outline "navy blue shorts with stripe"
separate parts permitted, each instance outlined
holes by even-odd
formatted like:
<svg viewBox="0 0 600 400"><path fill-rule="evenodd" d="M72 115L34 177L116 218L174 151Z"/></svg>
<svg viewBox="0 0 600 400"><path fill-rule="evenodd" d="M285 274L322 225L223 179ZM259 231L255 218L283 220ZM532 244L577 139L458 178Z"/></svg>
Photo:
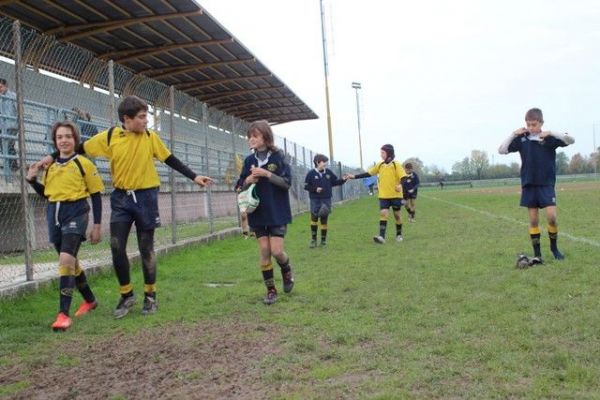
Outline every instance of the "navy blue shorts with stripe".
<svg viewBox="0 0 600 400"><path fill-rule="evenodd" d="M556 206L556 197L555 190L554 186L548 185L542 186L527 186L522 188L520 206L530 208L544 208L550 206Z"/></svg>
<svg viewBox="0 0 600 400"><path fill-rule="evenodd" d="M111 194L111 223L122 222L133 223L134 221L138 230L152 230L160 226L160 221L158 205L158 188L151 188L132 191L127 191L120 189L115 189Z"/></svg>

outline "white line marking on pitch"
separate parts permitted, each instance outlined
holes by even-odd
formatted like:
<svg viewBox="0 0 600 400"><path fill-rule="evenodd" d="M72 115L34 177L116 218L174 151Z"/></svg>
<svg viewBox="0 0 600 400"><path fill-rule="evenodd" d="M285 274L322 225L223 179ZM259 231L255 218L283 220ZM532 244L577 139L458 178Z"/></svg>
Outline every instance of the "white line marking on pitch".
<svg viewBox="0 0 600 400"><path fill-rule="evenodd" d="M469 206L445 200L435 197L424 195L423 197L451 205L457 207L481 214L493 219L498 219L524 226L528 226L529 224L525 222L501 215L496 214ZM600 248L600 242L586 238L579 237L571 235L562 231L558 231L561 238L566 238L576 242L584 243L592 246Z"/></svg>

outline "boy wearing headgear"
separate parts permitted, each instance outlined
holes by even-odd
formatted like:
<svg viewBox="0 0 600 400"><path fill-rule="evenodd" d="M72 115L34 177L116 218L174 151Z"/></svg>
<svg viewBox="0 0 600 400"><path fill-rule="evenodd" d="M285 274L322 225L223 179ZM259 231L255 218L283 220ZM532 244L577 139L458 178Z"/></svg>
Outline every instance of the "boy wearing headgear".
<svg viewBox="0 0 600 400"><path fill-rule="evenodd" d="M384 144L381 148L380 153L382 160L369 169L368 172L356 175L349 174L346 177L350 179L360 179L378 175L378 180L380 211L379 234L373 237L374 242L380 244L384 244L387 225L388 213L389 208L392 208L396 224L396 241L400 243L403 239L402 232L402 223L400 211L402 204L403 194L401 180L406 174L404 169L400 162L396 161L394 147L390 144Z"/></svg>

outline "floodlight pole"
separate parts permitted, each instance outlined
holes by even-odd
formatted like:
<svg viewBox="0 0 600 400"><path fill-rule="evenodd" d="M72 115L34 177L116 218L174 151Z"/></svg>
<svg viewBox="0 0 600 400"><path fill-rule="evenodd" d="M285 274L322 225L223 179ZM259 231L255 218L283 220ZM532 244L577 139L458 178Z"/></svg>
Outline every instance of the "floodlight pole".
<svg viewBox="0 0 600 400"><path fill-rule="evenodd" d="M328 77L328 69L327 48L324 21L323 0L320 0L321 25L322 37L323 61L324 67L325 89L326 102L327 124L328 132L329 154L330 161L333 162L334 158L332 132L330 106L329 96Z"/></svg>
<svg viewBox="0 0 600 400"><path fill-rule="evenodd" d="M595 128L596 124L594 122L593 127L593 153L596 153L596 156L594 162L594 177L596 177L597 171L597 166L600 156L600 152L598 152L598 150L596 146L596 139Z"/></svg>
<svg viewBox="0 0 600 400"><path fill-rule="evenodd" d="M363 163L362 148L361 131L360 116L359 95L358 90L362 88L361 83L357 82L352 82L352 86L355 90L356 96L357 118L358 130L359 154L360 158L360 167L362 171L363 169Z"/></svg>

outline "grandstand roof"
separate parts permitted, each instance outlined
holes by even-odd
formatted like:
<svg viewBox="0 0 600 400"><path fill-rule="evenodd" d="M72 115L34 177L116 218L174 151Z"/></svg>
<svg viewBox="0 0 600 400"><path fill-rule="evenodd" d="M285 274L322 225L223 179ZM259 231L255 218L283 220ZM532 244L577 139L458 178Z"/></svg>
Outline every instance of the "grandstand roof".
<svg viewBox="0 0 600 400"><path fill-rule="evenodd" d="M319 118L312 110L231 34L193 0L55 0L0 0L0 14L19 20L24 24L46 35L54 36L57 40L74 44L90 51L101 59L113 61L135 72L169 85L219 110L247 121L266 119L273 123Z"/></svg>

